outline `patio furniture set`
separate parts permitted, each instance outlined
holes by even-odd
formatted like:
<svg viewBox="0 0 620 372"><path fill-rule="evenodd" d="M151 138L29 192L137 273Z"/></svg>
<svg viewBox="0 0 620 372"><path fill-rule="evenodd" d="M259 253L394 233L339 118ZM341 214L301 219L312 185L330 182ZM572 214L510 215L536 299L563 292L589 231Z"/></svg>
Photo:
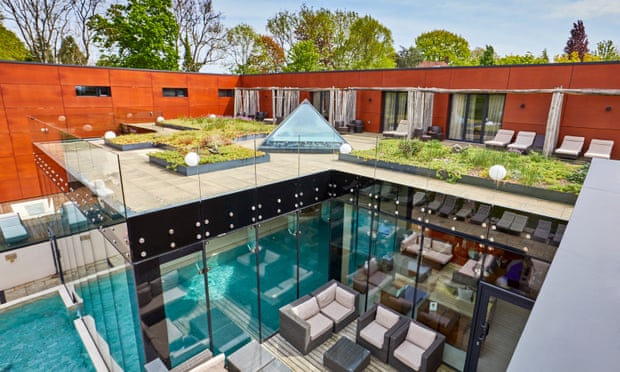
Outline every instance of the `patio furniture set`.
<svg viewBox="0 0 620 372"><path fill-rule="evenodd" d="M418 138L423 141L434 140L443 140L443 134L441 126L429 126L426 130L415 128L412 133L412 138ZM394 130L387 130L382 132L383 137L400 138L407 138L409 134L409 121L405 119L406 120L400 120L397 126Z"/></svg>
<svg viewBox="0 0 620 372"><path fill-rule="evenodd" d="M359 293L335 280L331 280L308 295L280 308L280 335L301 353L305 355L340 331L350 323L357 319L356 340L351 340L346 337L341 337L323 354L323 364L332 371L361 371L370 364L371 355L383 362L392 365L400 371L435 371L440 367L445 341L445 336L381 304L377 304L360 316L359 309Z"/></svg>
<svg viewBox="0 0 620 372"><path fill-rule="evenodd" d="M519 131L514 142L511 142L515 131L506 129L500 129L492 140L488 140L484 142L487 147L502 149L520 153L527 153L531 150L542 149L542 144L544 141L544 136L530 131ZM585 137L565 135L560 146L554 150L553 154L561 158L576 159L580 157L585 141ZM592 139L588 149L583 155L585 159L599 158L610 159L614 144L613 140Z"/></svg>

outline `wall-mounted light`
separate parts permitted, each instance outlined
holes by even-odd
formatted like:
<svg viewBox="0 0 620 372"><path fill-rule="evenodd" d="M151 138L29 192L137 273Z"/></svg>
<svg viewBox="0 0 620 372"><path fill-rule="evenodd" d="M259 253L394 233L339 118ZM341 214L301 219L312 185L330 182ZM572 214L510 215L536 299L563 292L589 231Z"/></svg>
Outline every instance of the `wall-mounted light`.
<svg viewBox="0 0 620 372"><path fill-rule="evenodd" d="M523 109L527 106L526 105L525 103L521 103L519 107L522 109Z"/></svg>
<svg viewBox="0 0 620 372"><path fill-rule="evenodd" d="M612 106L606 106L605 111L610 112L612 110Z"/></svg>
<svg viewBox="0 0 620 372"><path fill-rule="evenodd" d="M372 102L372 98L370 98L372 97L368 98L368 102Z"/></svg>

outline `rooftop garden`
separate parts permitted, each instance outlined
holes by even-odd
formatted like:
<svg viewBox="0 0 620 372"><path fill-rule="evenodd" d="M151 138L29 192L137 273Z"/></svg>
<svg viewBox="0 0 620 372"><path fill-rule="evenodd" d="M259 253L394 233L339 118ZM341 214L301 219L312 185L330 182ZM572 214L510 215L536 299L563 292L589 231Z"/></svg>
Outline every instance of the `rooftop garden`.
<svg viewBox="0 0 620 372"><path fill-rule="evenodd" d="M170 126L180 130L176 132L167 134L159 133L133 134L122 135L106 140L107 144L120 146L146 144L150 147L160 147L165 151L155 151L148 154L150 158L160 159L167 168L174 170L185 165L185 155L190 152L197 152L200 156L199 165L249 159L266 155L262 153L249 149L233 143L237 140L254 136L263 136L269 133L274 128L263 123L239 119L227 118L193 118L189 119L173 119L157 125Z"/></svg>
<svg viewBox="0 0 620 372"><path fill-rule="evenodd" d="M485 178L489 178L489 168L494 165L503 165L508 173L503 181L533 187L569 193L578 194L581 188L589 167L589 163L580 164L563 161L550 157L546 157L536 152L531 152L527 155L505 151L490 149L478 146L462 145L447 145L437 141L431 141L423 142L419 140L383 139L378 144L378 148L353 151L351 155L368 160L376 160L407 165L434 170L438 178L451 182L456 182L464 175Z"/></svg>

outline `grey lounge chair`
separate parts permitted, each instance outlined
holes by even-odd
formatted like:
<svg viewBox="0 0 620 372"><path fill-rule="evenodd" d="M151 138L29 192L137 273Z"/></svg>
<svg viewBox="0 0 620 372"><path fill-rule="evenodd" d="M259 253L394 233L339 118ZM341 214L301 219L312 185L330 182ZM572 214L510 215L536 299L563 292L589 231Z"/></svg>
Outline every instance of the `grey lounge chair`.
<svg viewBox="0 0 620 372"><path fill-rule="evenodd" d="M472 215L475 207L475 203L470 200L466 200L463 204L461 208L456 212L455 216L460 220L464 220Z"/></svg>
<svg viewBox="0 0 620 372"><path fill-rule="evenodd" d="M566 224L558 224L555 232L553 235L551 243L555 246L559 246L560 243L564 234L566 228Z"/></svg>
<svg viewBox="0 0 620 372"><path fill-rule="evenodd" d="M386 137L407 137L409 132L409 122L406 120L401 120L398 124L397 128L394 130L383 131L382 134Z"/></svg>
<svg viewBox="0 0 620 372"><path fill-rule="evenodd" d="M3 237L6 244L11 244L19 242L28 239L29 235L27 230L23 224L21 218L19 214L14 212L13 212L0 215L0 231Z"/></svg>
<svg viewBox="0 0 620 372"><path fill-rule="evenodd" d="M423 204L427 201L427 195L426 193L421 191L416 191L418 192L415 192L413 197L412 206L419 206Z"/></svg>
<svg viewBox="0 0 620 372"><path fill-rule="evenodd" d="M498 229L507 232L511 231L510 230L510 228L515 219L516 215L515 213L507 211L505 211L500 219L496 224L497 228Z"/></svg>
<svg viewBox="0 0 620 372"><path fill-rule="evenodd" d="M528 220L528 216L517 214L515 214L515 217L512 223L509 228L510 232L514 233L519 234L523 232L527 224Z"/></svg>
<svg viewBox="0 0 620 372"><path fill-rule="evenodd" d="M532 239L538 241L543 242L547 242L548 239L551 233L552 222L547 220L541 220L543 219L539 220L536 228L532 236Z"/></svg>
<svg viewBox="0 0 620 372"><path fill-rule="evenodd" d="M508 150L521 153L527 153L533 145L536 134L535 132L523 131L519 131L515 140L515 141L507 146Z"/></svg>
<svg viewBox="0 0 620 372"><path fill-rule="evenodd" d="M471 223L480 225L480 224L484 223L490 214L491 208L491 206L486 204L481 204L478 208L478 209L475 215L471 217L469 222Z"/></svg>
<svg viewBox="0 0 620 372"><path fill-rule="evenodd" d="M444 202L438 212L440 216L448 216L453 212L456 207L456 203L457 199L455 196L450 195L446 197Z"/></svg>
<svg viewBox="0 0 620 372"><path fill-rule="evenodd" d="M437 193L435 196L434 200L429 203L427 207L428 209L429 210L436 213L443 204L445 199L445 195Z"/></svg>
<svg viewBox="0 0 620 372"><path fill-rule="evenodd" d="M576 159L580 156L584 145L585 139L584 137L565 135L560 146L554 150L553 154L559 157L565 158Z"/></svg>
<svg viewBox="0 0 620 372"><path fill-rule="evenodd" d="M333 321L326 316L320 313L315 297L305 295L297 300L279 309L280 327L280 335L304 355L305 355L331 337L333 330Z"/></svg>
<svg viewBox="0 0 620 372"><path fill-rule="evenodd" d="M493 140L488 140L484 142L485 146L489 147L500 148L504 148L511 143L514 132L513 130L499 129Z"/></svg>
<svg viewBox="0 0 620 372"><path fill-rule="evenodd" d="M337 333L347 326L350 323L359 317L359 292L345 285L334 279L333 279L312 292L312 296L317 298L321 309L320 311L334 322L334 327L333 331ZM353 299L352 308L347 308L341 299L344 295L335 293L338 288L343 291L350 294L348 297ZM333 286L335 284L334 294L334 298L329 301L325 304L327 293L325 291ZM342 314L345 310L354 311L345 316ZM338 319L338 316L333 315L342 315L345 317Z"/></svg>
<svg viewBox="0 0 620 372"><path fill-rule="evenodd" d="M592 139L589 146L588 150L584 153L584 157L591 159L592 158L597 158L610 159L612 150L614 144L614 140L608 140Z"/></svg>

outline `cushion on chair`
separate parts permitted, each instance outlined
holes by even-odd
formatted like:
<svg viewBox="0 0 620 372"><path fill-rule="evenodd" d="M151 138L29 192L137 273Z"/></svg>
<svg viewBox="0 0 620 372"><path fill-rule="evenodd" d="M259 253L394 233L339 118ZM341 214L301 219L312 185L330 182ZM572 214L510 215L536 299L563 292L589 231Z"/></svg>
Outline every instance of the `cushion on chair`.
<svg viewBox="0 0 620 372"><path fill-rule="evenodd" d="M330 303L334 301L336 297L336 291L337 285L338 284L334 283L328 287L315 296L318 302L319 307L322 309L330 304Z"/></svg>
<svg viewBox="0 0 620 372"><path fill-rule="evenodd" d="M346 308L351 309L355 307L355 295L342 288L338 287L337 287L335 293L336 291L336 295L335 298L337 302Z"/></svg>
<svg viewBox="0 0 620 372"><path fill-rule="evenodd" d="M348 307L346 307L335 301L325 307L321 309L321 312L331 319L338 323L351 313L355 309Z"/></svg>
<svg viewBox="0 0 620 372"><path fill-rule="evenodd" d="M387 274L380 271L375 271L369 279L370 284L371 284L375 286L381 286L385 280L388 276Z"/></svg>
<svg viewBox="0 0 620 372"><path fill-rule="evenodd" d="M472 302L473 292L473 290L468 288L458 288L457 291L457 297L462 300L464 300L468 302Z"/></svg>
<svg viewBox="0 0 620 372"><path fill-rule="evenodd" d="M313 340L319 337L329 330L333 329L333 321L321 313L317 313L317 314L305 320L310 324L310 339Z"/></svg>
<svg viewBox="0 0 620 372"><path fill-rule="evenodd" d="M452 254L452 244L448 242L445 242L437 240L433 240L432 243L432 249L440 253L449 255Z"/></svg>
<svg viewBox="0 0 620 372"><path fill-rule="evenodd" d="M406 340L398 346L394 351L394 356L404 364L416 371L420 371L422 356L425 350L422 349L416 345Z"/></svg>
<svg viewBox="0 0 620 372"><path fill-rule="evenodd" d="M425 328L411 321L410 323L406 339L410 342L425 350L429 348L435 340L436 336L435 332Z"/></svg>
<svg viewBox="0 0 620 372"><path fill-rule="evenodd" d="M373 321L370 323L360 331L360 337L362 338L379 349L382 349L387 329L375 321Z"/></svg>
<svg viewBox="0 0 620 372"><path fill-rule="evenodd" d="M307 320L312 317L319 313L319 307L317 301L315 297L311 297L311 298L296 306L291 308L291 311L297 316L305 320Z"/></svg>
<svg viewBox="0 0 620 372"><path fill-rule="evenodd" d="M367 274L370 275L374 274L379 269L379 265L377 261L376 257L374 257L370 259L370 268L367 260L364 264L364 268Z"/></svg>
<svg viewBox="0 0 620 372"><path fill-rule="evenodd" d="M379 306L376 310L375 321L380 325L387 329L392 328L398 321L400 317L396 314L390 311Z"/></svg>

